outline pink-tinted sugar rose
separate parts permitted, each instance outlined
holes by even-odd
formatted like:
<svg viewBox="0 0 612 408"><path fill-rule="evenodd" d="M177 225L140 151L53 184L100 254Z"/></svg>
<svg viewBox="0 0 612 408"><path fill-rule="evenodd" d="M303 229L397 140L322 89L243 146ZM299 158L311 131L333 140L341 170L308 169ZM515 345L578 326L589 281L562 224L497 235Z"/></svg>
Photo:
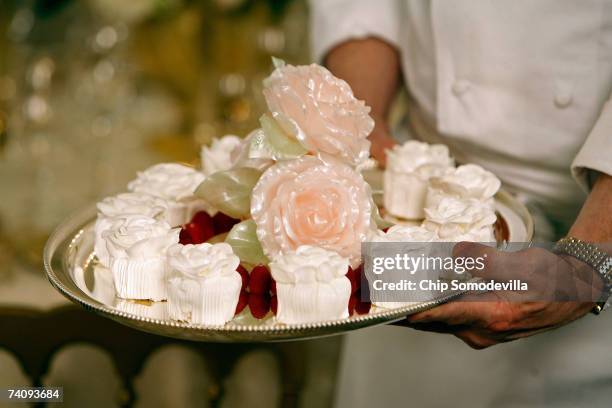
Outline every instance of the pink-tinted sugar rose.
<svg viewBox="0 0 612 408"><path fill-rule="evenodd" d="M304 156L295 160L279 162L265 171L253 190L251 205L251 214L257 226L257 235L267 256L272 259L278 254L293 251L302 245L311 245L334 251L349 259L352 265L358 265L361 257L361 242L366 239L372 227L371 217L372 205L369 187L360 174L349 166L338 161L323 160L312 156Z"/></svg>
<svg viewBox="0 0 612 408"><path fill-rule="evenodd" d="M278 68L265 80L263 93L269 109L273 116L285 130L299 140L301 144L313 154L325 153L352 165L357 165L369 157L370 141L366 138L374 128L374 121L369 115L370 109L364 102L355 98L349 85L344 81L335 77L326 68L314 64L307 66L294 66L288 65Z"/></svg>

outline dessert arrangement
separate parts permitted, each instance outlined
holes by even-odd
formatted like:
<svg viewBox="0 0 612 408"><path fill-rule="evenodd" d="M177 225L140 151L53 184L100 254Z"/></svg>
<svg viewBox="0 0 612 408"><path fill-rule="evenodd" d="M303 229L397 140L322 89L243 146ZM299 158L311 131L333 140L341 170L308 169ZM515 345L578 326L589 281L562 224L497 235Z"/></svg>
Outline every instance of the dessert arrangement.
<svg viewBox="0 0 612 408"><path fill-rule="evenodd" d="M493 198L501 186L500 180L493 174L474 164L468 164L455 167L447 147L443 145L430 145L416 141L409 141L388 151L388 166L384 174L384 209L396 222L423 220L421 228L434 233L433 239L448 242L470 241L479 242L496 242L493 226L497 220Z"/></svg>
<svg viewBox="0 0 612 408"><path fill-rule="evenodd" d="M388 151L388 166L384 173L384 206L379 209L361 172L376 166L369 156L370 144L367 138L375 125L364 102L356 99L348 85L320 65L292 66L275 59L275 70L264 82L264 96L269 110L260 119L261 126L242 139L230 134L202 148L200 169L176 163L157 164L140 173L126 186L128 191L98 202L94 234L94 250L98 265L110 273L117 298L129 308L130 302L166 302L169 319L200 325L223 325L241 316L289 325L342 319L371 312L372 304L362 296L361 242L496 241L493 225L497 222L493 197L501 186L495 175L473 164L456 166L446 147L410 141Z"/></svg>

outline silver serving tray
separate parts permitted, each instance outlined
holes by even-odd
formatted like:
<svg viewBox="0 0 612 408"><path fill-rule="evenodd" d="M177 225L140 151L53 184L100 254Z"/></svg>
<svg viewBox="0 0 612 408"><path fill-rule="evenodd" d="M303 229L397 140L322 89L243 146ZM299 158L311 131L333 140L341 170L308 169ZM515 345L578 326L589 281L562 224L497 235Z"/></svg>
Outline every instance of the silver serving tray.
<svg viewBox="0 0 612 408"><path fill-rule="evenodd" d="M365 315L356 315L345 319L290 325L277 323L271 314L263 320L255 320L247 309L224 326L197 325L171 320L166 313L166 302L143 302L122 300L116 297L110 271L98 265L93 252L94 240L93 229L96 213L93 205L69 218L58 227L49 238L44 251L44 266L51 284L67 298L86 309L136 329L159 335L196 341L229 342L255 342L296 340L341 334L354 330L398 321L408 315L432 308L462 294L458 292L446 292L436 299L393 309L373 308ZM523 242L531 240L533 233L533 222L527 209L509 194L502 191L496 197L496 211L508 226L509 234L507 240Z"/></svg>

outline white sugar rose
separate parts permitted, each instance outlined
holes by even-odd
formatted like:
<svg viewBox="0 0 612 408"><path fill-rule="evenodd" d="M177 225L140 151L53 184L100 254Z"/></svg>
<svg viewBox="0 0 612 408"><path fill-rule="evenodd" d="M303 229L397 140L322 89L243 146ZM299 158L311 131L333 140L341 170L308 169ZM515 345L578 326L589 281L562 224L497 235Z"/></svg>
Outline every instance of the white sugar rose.
<svg viewBox="0 0 612 408"><path fill-rule="evenodd" d="M130 257L139 258L165 256L165 251L169 246L178 242L178 236L180 231L176 229L173 230L167 222L154 219L146 216L135 215L115 218L109 229L102 234L107 243L107 248L112 258L117 258Z"/></svg>
<svg viewBox="0 0 612 408"><path fill-rule="evenodd" d="M370 188L359 173L350 167L337 161L325 161L312 156L304 156L298 159L277 163L264 172L253 190L251 202L251 215L257 226L257 236L266 255L271 259L282 253L295 251L300 245L311 245L334 251L350 260L351 265L355 266L360 263L361 253L361 242L366 240L372 229L371 215L372 207Z"/></svg>
<svg viewBox="0 0 612 408"><path fill-rule="evenodd" d="M237 305L242 284L242 278L236 270L240 261L227 243L212 244L204 243L196 245L175 245L168 249L168 262L171 277L168 282L168 310L170 317L176 320L182 320L197 324L216 325L224 324L233 318Z"/></svg>
<svg viewBox="0 0 612 408"><path fill-rule="evenodd" d="M431 231L422 226L412 226L394 225L386 232L379 230L371 239L372 242L433 242L437 240L437 234L435 231Z"/></svg>
<svg viewBox="0 0 612 408"><path fill-rule="evenodd" d="M415 141L409 141L401 145L397 145L391 150L387 152L387 169L393 172L401 173L414 174L426 182L431 176L441 176L446 169L454 166L454 161L449 154L449 150L445 145L437 144L431 144Z"/></svg>
<svg viewBox="0 0 612 408"><path fill-rule="evenodd" d="M443 145L432 145L416 141L409 141L401 145L396 146L387 153L387 167L384 174L384 206L388 213L397 217L414 220L422 219L425 215L423 210L425 205L430 178L441 175L455 164L449 153L448 148Z"/></svg>
<svg viewBox="0 0 612 408"><path fill-rule="evenodd" d="M296 251L278 256L270 265L271 273L276 282L278 305L276 318L280 323L292 324L339 319L348 317L348 303L351 293L351 283L345 275L348 268L348 260L332 251L310 246L300 246Z"/></svg>
<svg viewBox="0 0 612 408"><path fill-rule="evenodd" d="M168 207L167 201L161 198L149 194L137 193L122 193L115 196L107 197L97 203L98 216L110 218L125 215L141 215L155 218L161 215Z"/></svg>
<svg viewBox="0 0 612 408"><path fill-rule="evenodd" d="M110 268L118 297L125 299L149 299L157 301L167 299L166 279L167 278L166 249L179 241L179 230L170 228L168 223L144 216L127 216L114 218L110 228L101 235L106 242L110 261Z"/></svg>
<svg viewBox="0 0 612 408"><path fill-rule="evenodd" d="M234 254L230 245L225 243L210 244L209 242L195 245L185 245L177 244L169 248L167 252L169 266L173 270L192 277L198 277L207 278L237 274L236 270L241 260Z"/></svg>
<svg viewBox="0 0 612 408"><path fill-rule="evenodd" d="M212 215L215 211L202 199L194 196L195 191L205 178L204 174L184 165L172 163L162 163L148 168L144 172L139 172L137 178L128 184L128 190L139 193L144 193L160 197L168 201L168 209L164 217L173 227L187 223L196 212L204 210Z"/></svg>
<svg viewBox="0 0 612 408"><path fill-rule="evenodd" d="M492 225L496 220L496 216L490 204L476 199L463 199L451 196L441 196L433 205L429 205L425 208L426 220L432 222L439 224L466 224L478 228L485 225Z"/></svg>
<svg viewBox="0 0 612 408"><path fill-rule="evenodd" d="M201 161L203 173L207 176L217 172L230 169L233 165L237 157L237 153L240 149L243 140L237 136L231 135L226 135L220 139L214 138L212 142L211 146L203 146L201 150Z"/></svg>
<svg viewBox="0 0 612 408"><path fill-rule="evenodd" d="M112 224L114 218L121 216L136 215L140 215L163 220L168 209L168 202L162 198L140 193L123 193L116 196L108 197L97 204L98 214L95 226L95 252L101 264L108 267L110 263L109 255L106 247L106 243L101 234L108 229Z"/></svg>
<svg viewBox="0 0 612 408"><path fill-rule="evenodd" d="M327 69L315 64L307 66L298 66L286 65L278 67L264 82L263 92L268 108L281 127L290 135L296 138L310 153L323 153L331 155L352 165L357 165L369 157L370 141L366 138L374 128L374 121L369 115L370 109L364 102L355 98L349 85L344 81L335 77Z"/></svg>
<svg viewBox="0 0 612 408"><path fill-rule="evenodd" d="M416 226L394 225L385 232L380 230L369 240L376 243L425 243L436 242L438 239L437 232L429 230L422 226ZM394 293L386 293L381 295L386 301L379 299L380 294L373 295L372 303L378 307L385 308L397 308L410 305L412 303L403 301L405 297ZM404 252L413 251L421 246L409 246L402 249ZM423 247L417 251L421 253L429 247ZM412 254L414 257L419 255Z"/></svg>
<svg viewBox="0 0 612 408"><path fill-rule="evenodd" d="M477 165L471 164L467 164L448 171L440 177L432 179L431 186L448 194L454 194L466 198L474 198L482 200L487 200L493 197L497 192L501 185L500 180L492 173Z"/></svg>
<svg viewBox="0 0 612 408"><path fill-rule="evenodd" d="M205 178L203 174L187 166L173 163L161 163L148 168L142 172L138 172L137 178L128 184L128 190L134 192L145 193L171 200L178 200L192 196L195 190Z"/></svg>
<svg viewBox="0 0 612 408"><path fill-rule="evenodd" d="M271 273L277 283L298 283L330 282L337 278L345 277L348 269L348 259L341 256L334 252L321 248L304 245L298 248L295 252L290 252L278 257L270 263Z"/></svg>
<svg viewBox="0 0 612 408"><path fill-rule="evenodd" d="M426 219L422 226L437 233L440 240L450 242L463 241L494 242L492 226L497 219L491 202L472 198L466 199L442 194L431 188L428 197L428 204L425 209Z"/></svg>

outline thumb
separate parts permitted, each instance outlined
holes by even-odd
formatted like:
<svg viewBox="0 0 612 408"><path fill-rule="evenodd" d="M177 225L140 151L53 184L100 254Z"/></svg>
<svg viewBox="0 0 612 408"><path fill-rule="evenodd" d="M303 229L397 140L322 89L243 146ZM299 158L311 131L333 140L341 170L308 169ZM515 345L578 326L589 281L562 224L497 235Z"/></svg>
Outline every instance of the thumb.
<svg viewBox="0 0 612 408"><path fill-rule="evenodd" d="M466 262L475 265L469 271L471 275L488 279L492 279L498 281L506 281L517 278L510 266L510 253L503 252L489 246L478 243L470 242L458 242L453 249L453 257L456 263L461 262L467 266Z"/></svg>

